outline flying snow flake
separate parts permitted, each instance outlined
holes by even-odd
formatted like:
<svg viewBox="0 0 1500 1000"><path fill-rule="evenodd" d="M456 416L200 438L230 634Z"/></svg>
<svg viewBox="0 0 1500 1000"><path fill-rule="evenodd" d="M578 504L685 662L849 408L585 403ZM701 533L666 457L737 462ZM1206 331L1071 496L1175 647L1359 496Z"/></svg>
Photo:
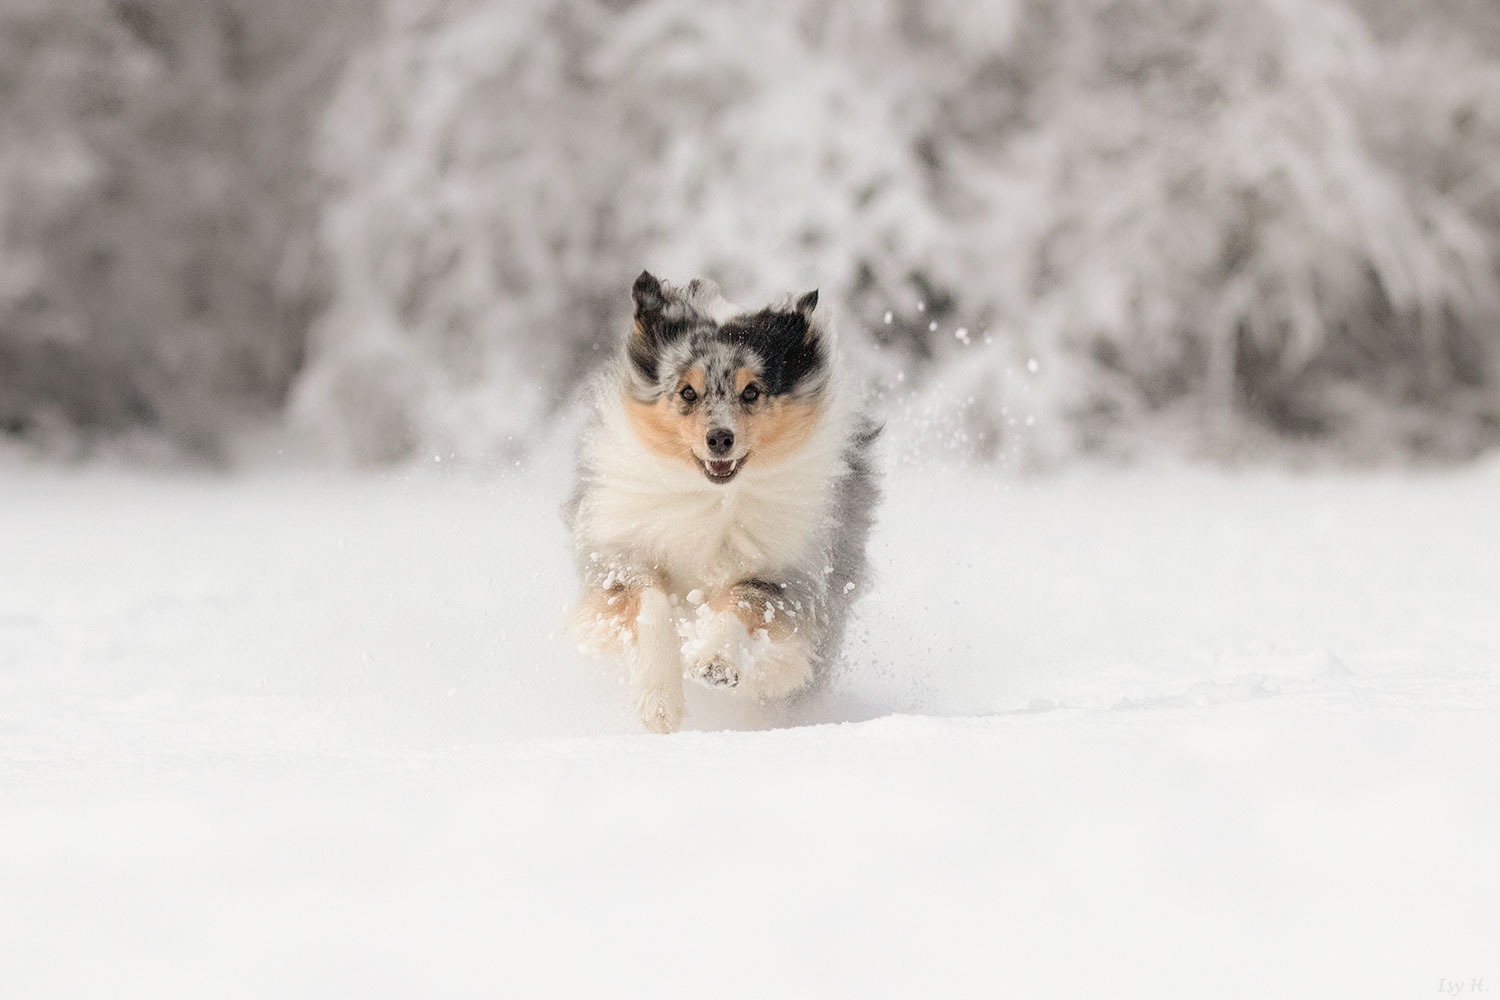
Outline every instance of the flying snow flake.
<svg viewBox="0 0 1500 1000"><path fill-rule="evenodd" d="M892 324L893 320L893 315L892 311L886 311L883 318L886 325Z"/></svg>
<svg viewBox="0 0 1500 1000"><path fill-rule="evenodd" d="M964 327L959 327L954 332L955 338L967 346L972 343L969 331Z"/></svg>
<svg viewBox="0 0 1500 1000"><path fill-rule="evenodd" d="M1029 373L1034 374L1038 374L1040 367L1040 362L1034 357L1027 361L1026 367Z"/></svg>

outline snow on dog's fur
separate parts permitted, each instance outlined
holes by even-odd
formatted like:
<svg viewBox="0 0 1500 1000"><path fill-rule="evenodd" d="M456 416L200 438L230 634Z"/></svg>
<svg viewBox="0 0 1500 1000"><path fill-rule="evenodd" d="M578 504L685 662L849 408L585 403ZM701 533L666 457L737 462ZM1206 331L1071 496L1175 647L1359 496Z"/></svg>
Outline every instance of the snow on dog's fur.
<svg viewBox="0 0 1500 1000"><path fill-rule="evenodd" d="M581 441L577 486L566 510L582 580L582 594L569 634L595 654L620 656L628 665L634 708L645 726L660 733L677 730L683 713L683 678L763 701L807 689L837 655L848 608L865 583L865 544L878 498L868 451L878 431L859 412L835 368L834 339L814 292L751 313L726 303L711 282L696 280L679 290L643 271L632 288L636 314L620 357L593 388L594 415Z"/></svg>

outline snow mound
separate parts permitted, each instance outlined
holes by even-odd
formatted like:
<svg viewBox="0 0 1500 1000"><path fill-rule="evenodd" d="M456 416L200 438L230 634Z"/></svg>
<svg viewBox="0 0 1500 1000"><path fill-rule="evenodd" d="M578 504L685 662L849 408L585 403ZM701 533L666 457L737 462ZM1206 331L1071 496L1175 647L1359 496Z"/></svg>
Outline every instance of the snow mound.
<svg viewBox="0 0 1500 1000"><path fill-rule="evenodd" d="M5 537L0 593L0 993L9 996L704 995L732 990L746 995L991 996L1066 987L1083 995L1411 996L1492 973L1500 771L1500 523L1492 516L1500 466L1410 480L1135 471L1014 484L969 474L898 470L875 542L880 579L863 602L846 659L819 697L778 710L690 685L688 731L664 738L639 733L617 671L577 654L559 635L573 587L557 506L567 470L548 465L493 482L456 476L184 478L6 469L0 523L26 527Z"/></svg>

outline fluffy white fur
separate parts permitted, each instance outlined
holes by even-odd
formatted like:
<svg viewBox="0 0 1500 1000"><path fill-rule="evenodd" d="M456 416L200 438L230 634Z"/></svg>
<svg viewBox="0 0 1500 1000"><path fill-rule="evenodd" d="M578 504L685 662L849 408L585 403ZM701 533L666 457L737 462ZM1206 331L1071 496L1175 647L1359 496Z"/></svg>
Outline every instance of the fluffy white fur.
<svg viewBox="0 0 1500 1000"><path fill-rule="evenodd" d="M683 595L697 588L711 593L744 578L773 576L803 567L818 572L826 561L822 550L836 482L847 472L843 454L853 416L842 404L843 393L833 385L823 418L806 444L794 455L772 467L748 463L734 481L723 485L707 482L701 472L684 462L658 456L643 445L630 428L617 388L600 389L600 421L585 443L584 463L594 471L596 484L579 509L581 534L599 549L643 553L668 576L673 593Z"/></svg>
<svg viewBox="0 0 1500 1000"><path fill-rule="evenodd" d="M839 385L830 386L822 418L803 448L774 466L748 464L730 484L710 484L695 467L650 452L631 430L617 382L599 388L599 420L584 442L583 465L591 470L592 485L579 507L577 532L594 552L629 553L633 562L653 567L660 585L643 589L634 639L600 619L574 622L573 637L593 651L621 647L629 665L632 702L643 725L656 732L675 731L683 710L683 678L731 690L738 698L779 698L807 683L813 673L812 645L796 634L773 643L765 630L750 631L731 611L697 614L686 595L715 594L743 579L779 579L791 573L820 578L830 557L827 550L835 484L848 472L843 453L855 415L844 404ZM789 608L781 613L795 617L802 609Z"/></svg>

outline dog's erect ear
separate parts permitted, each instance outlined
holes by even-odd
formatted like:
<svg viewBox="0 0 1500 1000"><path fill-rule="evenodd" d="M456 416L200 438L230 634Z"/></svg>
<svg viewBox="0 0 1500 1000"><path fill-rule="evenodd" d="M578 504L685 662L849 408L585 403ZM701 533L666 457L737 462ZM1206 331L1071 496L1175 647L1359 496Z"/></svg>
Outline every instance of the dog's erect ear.
<svg viewBox="0 0 1500 1000"><path fill-rule="evenodd" d="M815 289L798 298L795 305L795 310L805 318L810 318L818 303L819 297L819 291Z"/></svg>
<svg viewBox="0 0 1500 1000"><path fill-rule="evenodd" d="M636 308L631 332L626 341L626 352L636 389L637 398L646 401L659 374L658 352L662 344L673 336L673 327L681 324L669 321L664 314L668 305L667 293L661 282L648 271L643 270L633 284L631 293Z"/></svg>
<svg viewBox="0 0 1500 1000"><path fill-rule="evenodd" d="M659 312L666 304L665 294L660 281L648 271L643 270L632 285L632 294L637 316Z"/></svg>

